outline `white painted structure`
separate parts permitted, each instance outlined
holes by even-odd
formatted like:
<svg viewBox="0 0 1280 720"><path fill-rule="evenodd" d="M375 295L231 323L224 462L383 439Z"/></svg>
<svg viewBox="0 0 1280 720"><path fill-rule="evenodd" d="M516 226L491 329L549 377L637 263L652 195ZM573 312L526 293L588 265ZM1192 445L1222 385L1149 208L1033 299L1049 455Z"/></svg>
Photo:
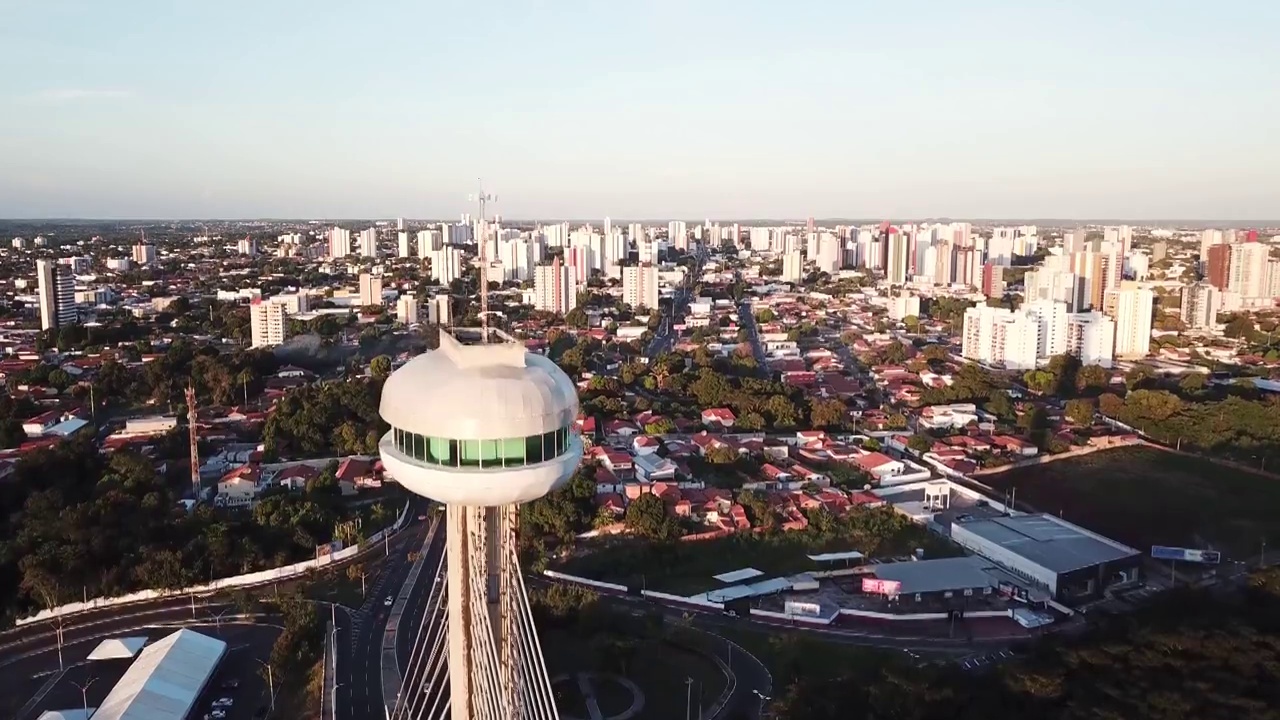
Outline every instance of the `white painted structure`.
<svg viewBox="0 0 1280 720"><path fill-rule="evenodd" d="M563 486L580 462L584 448L574 424L579 409L574 383L552 362L504 336L490 344L465 345L445 332L440 335L440 348L416 357L387 378L379 412L392 428L380 441L380 455L387 472L410 491L446 503L445 592L434 596L424 619L414 652L426 658L407 674L391 717L436 717L436 710L419 699L442 695L443 677L448 679L447 711L453 720L496 720L557 717L550 683L530 613L517 553L517 507Z"/></svg>

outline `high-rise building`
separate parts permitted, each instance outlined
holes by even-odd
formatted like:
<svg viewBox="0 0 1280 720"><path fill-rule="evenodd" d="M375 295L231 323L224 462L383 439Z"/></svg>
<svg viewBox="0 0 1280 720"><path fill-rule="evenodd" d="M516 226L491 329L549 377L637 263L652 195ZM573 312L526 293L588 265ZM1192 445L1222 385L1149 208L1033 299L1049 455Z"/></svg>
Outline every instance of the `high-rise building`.
<svg viewBox="0 0 1280 720"><path fill-rule="evenodd" d="M1151 250L1151 261L1153 264L1162 261L1167 257L1168 247L1168 243L1165 241L1158 241L1153 244Z"/></svg>
<svg viewBox="0 0 1280 720"><path fill-rule="evenodd" d="M132 258L134 262L140 265L146 265L155 263L157 258L155 245L141 243L137 243L132 248Z"/></svg>
<svg viewBox="0 0 1280 720"><path fill-rule="evenodd" d="M833 274L839 271L842 259L840 242L837 236L824 232L818 233L817 252L814 259L817 271Z"/></svg>
<svg viewBox="0 0 1280 720"><path fill-rule="evenodd" d="M407 325L411 325L419 322L419 305L418 300L415 294L411 292L402 295L397 299L396 306L396 315L399 322Z"/></svg>
<svg viewBox="0 0 1280 720"><path fill-rule="evenodd" d="M1230 259L1228 269L1228 290L1239 294L1242 298L1251 299L1267 297L1268 286L1267 265L1269 258L1269 247L1256 242L1245 242L1230 245Z"/></svg>
<svg viewBox="0 0 1280 720"><path fill-rule="evenodd" d="M251 346L255 348L268 347L284 343L287 338L287 328L286 309L283 303L272 302L259 299L252 302L250 307L251 325Z"/></svg>
<svg viewBox="0 0 1280 720"><path fill-rule="evenodd" d="M1005 282L1003 276L1004 266L988 263L983 266L981 291L987 298L1002 298L1005 291Z"/></svg>
<svg viewBox="0 0 1280 720"><path fill-rule="evenodd" d="M886 247L885 280L892 285L902 285L906 283L909 272L910 257L909 238L906 233L890 227L886 240Z"/></svg>
<svg viewBox="0 0 1280 720"><path fill-rule="evenodd" d="M577 306L578 283L570 268L562 264L561 260L557 255L550 264L537 266L534 270L535 292L534 309L565 315Z"/></svg>
<svg viewBox="0 0 1280 720"><path fill-rule="evenodd" d="M782 272L781 279L783 282L800 283L804 276L803 260L799 250L793 250L782 255Z"/></svg>
<svg viewBox="0 0 1280 720"><path fill-rule="evenodd" d="M58 328L77 323L79 317L75 302L75 282L70 268L53 260L41 259L36 262L37 281L42 330Z"/></svg>
<svg viewBox="0 0 1280 720"><path fill-rule="evenodd" d="M427 306L428 312L428 322L437 325L449 325L451 321L451 299L449 293L443 293L430 299Z"/></svg>
<svg viewBox="0 0 1280 720"><path fill-rule="evenodd" d="M1114 356L1124 359L1135 359L1149 355L1152 325L1152 313L1154 302L1154 295L1152 291L1136 283L1125 282L1120 289L1108 291L1104 306L1104 310L1116 323Z"/></svg>
<svg viewBox="0 0 1280 720"><path fill-rule="evenodd" d="M397 234L397 253L398 257L403 258L411 257L411 246L409 233L405 231L399 231Z"/></svg>
<svg viewBox="0 0 1280 720"><path fill-rule="evenodd" d="M1068 312L1066 303L1047 300L1036 300L1022 305L1019 310L1027 315L1035 318L1039 325L1039 342L1037 353L1039 358L1048 358L1065 353L1067 349Z"/></svg>
<svg viewBox="0 0 1280 720"><path fill-rule="evenodd" d="M335 226L328 231L328 256L331 258L344 258L351 253L351 234L349 230Z"/></svg>
<svg viewBox="0 0 1280 720"><path fill-rule="evenodd" d="M431 263L430 273L436 282L443 285L449 285L452 281L461 277L463 270L462 251L456 248L446 246L430 253Z"/></svg>
<svg viewBox="0 0 1280 720"><path fill-rule="evenodd" d="M1216 318L1221 305L1221 291L1208 283L1201 282L1185 286L1181 289L1181 297L1180 316L1182 321L1189 329L1208 329L1216 326Z"/></svg>
<svg viewBox="0 0 1280 720"><path fill-rule="evenodd" d="M257 242L251 237L247 236L238 241L238 254L253 256L258 254Z"/></svg>
<svg viewBox="0 0 1280 720"><path fill-rule="evenodd" d="M1214 244L1207 247L1207 252L1202 257L1205 268L1205 279L1216 288L1224 291L1229 289L1230 277L1230 267L1232 255L1230 245L1222 244Z"/></svg>
<svg viewBox="0 0 1280 720"><path fill-rule="evenodd" d="M401 232L406 230L406 223L404 218L401 217L396 219L396 229Z"/></svg>
<svg viewBox="0 0 1280 720"><path fill-rule="evenodd" d="M425 258L429 257L431 253L440 249L443 245L441 241L441 236L438 230L427 229L416 232L417 249L417 253L420 258Z"/></svg>
<svg viewBox="0 0 1280 720"><path fill-rule="evenodd" d="M383 289L383 280L381 275L377 275L370 273L361 273L359 277L359 290L360 304L362 307L377 306L383 306L383 301L382 293Z"/></svg>
<svg viewBox="0 0 1280 720"><path fill-rule="evenodd" d="M1280 260L1271 260L1267 266L1267 289L1266 296L1272 298L1280 298Z"/></svg>
<svg viewBox="0 0 1280 720"><path fill-rule="evenodd" d="M669 221L668 228L668 241L674 249L684 252L688 250L688 235L687 224L683 221Z"/></svg>
<svg viewBox="0 0 1280 720"><path fill-rule="evenodd" d="M1079 359L1083 365L1098 365L1105 368L1112 367L1115 336L1115 324L1111 318L1100 312L1075 313L1068 316L1067 329L1066 351Z"/></svg>
<svg viewBox="0 0 1280 720"><path fill-rule="evenodd" d="M378 239L377 228L370 227L362 231L359 236L360 244L360 252L363 257L375 258L379 256Z"/></svg>
<svg viewBox="0 0 1280 720"><path fill-rule="evenodd" d="M622 269L623 293L623 302L629 304L633 309L646 308L655 311L658 307L659 293L657 268L649 264L627 266Z"/></svg>

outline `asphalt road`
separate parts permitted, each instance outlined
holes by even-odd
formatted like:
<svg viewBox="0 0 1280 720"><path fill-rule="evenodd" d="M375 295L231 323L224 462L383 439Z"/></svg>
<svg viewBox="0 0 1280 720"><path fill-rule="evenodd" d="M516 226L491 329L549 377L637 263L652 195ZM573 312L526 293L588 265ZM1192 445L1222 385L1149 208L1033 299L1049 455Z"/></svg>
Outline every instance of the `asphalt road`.
<svg viewBox="0 0 1280 720"><path fill-rule="evenodd" d="M392 540L390 551L368 589L365 601L360 608L336 608L337 633L336 696L337 720L385 720L386 712L382 701L381 678L381 655L384 632L393 607L385 602L399 593L413 565L409 555L421 550L431 520L421 521L416 518L431 511L424 499L413 503L410 525Z"/></svg>

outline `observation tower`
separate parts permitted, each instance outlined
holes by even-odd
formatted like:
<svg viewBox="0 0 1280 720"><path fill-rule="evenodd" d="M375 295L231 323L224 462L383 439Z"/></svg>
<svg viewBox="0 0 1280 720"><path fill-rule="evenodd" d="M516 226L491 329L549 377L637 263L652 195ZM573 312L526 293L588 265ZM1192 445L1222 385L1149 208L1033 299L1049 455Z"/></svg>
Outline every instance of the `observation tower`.
<svg viewBox="0 0 1280 720"><path fill-rule="evenodd" d="M584 449L573 425L578 413L577 391L568 377L550 359L530 353L507 335L486 328L474 345L441 331L439 349L414 357L385 381L379 413L392 428L379 442L380 457L388 473L411 492L445 503L446 550L443 566L448 585L439 600L444 628L438 630L441 662L447 662L448 716L455 720L520 720L558 717L519 566L517 538L519 504L539 498L563 485L579 465ZM436 692L425 685L407 689L419 695ZM408 717L426 716L410 711Z"/></svg>

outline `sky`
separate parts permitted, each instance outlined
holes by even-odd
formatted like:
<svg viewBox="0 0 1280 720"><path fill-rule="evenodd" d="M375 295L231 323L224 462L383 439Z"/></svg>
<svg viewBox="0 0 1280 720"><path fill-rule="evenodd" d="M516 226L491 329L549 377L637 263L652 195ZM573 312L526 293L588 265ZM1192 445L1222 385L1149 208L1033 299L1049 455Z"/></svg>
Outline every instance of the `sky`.
<svg viewBox="0 0 1280 720"><path fill-rule="evenodd" d="M508 218L861 218L1280 219L1280 1L1076 0L831 0L487 0L483 2L306 0L0 0L0 218L441 218L475 210L466 198L480 183L499 198L493 209Z"/></svg>

